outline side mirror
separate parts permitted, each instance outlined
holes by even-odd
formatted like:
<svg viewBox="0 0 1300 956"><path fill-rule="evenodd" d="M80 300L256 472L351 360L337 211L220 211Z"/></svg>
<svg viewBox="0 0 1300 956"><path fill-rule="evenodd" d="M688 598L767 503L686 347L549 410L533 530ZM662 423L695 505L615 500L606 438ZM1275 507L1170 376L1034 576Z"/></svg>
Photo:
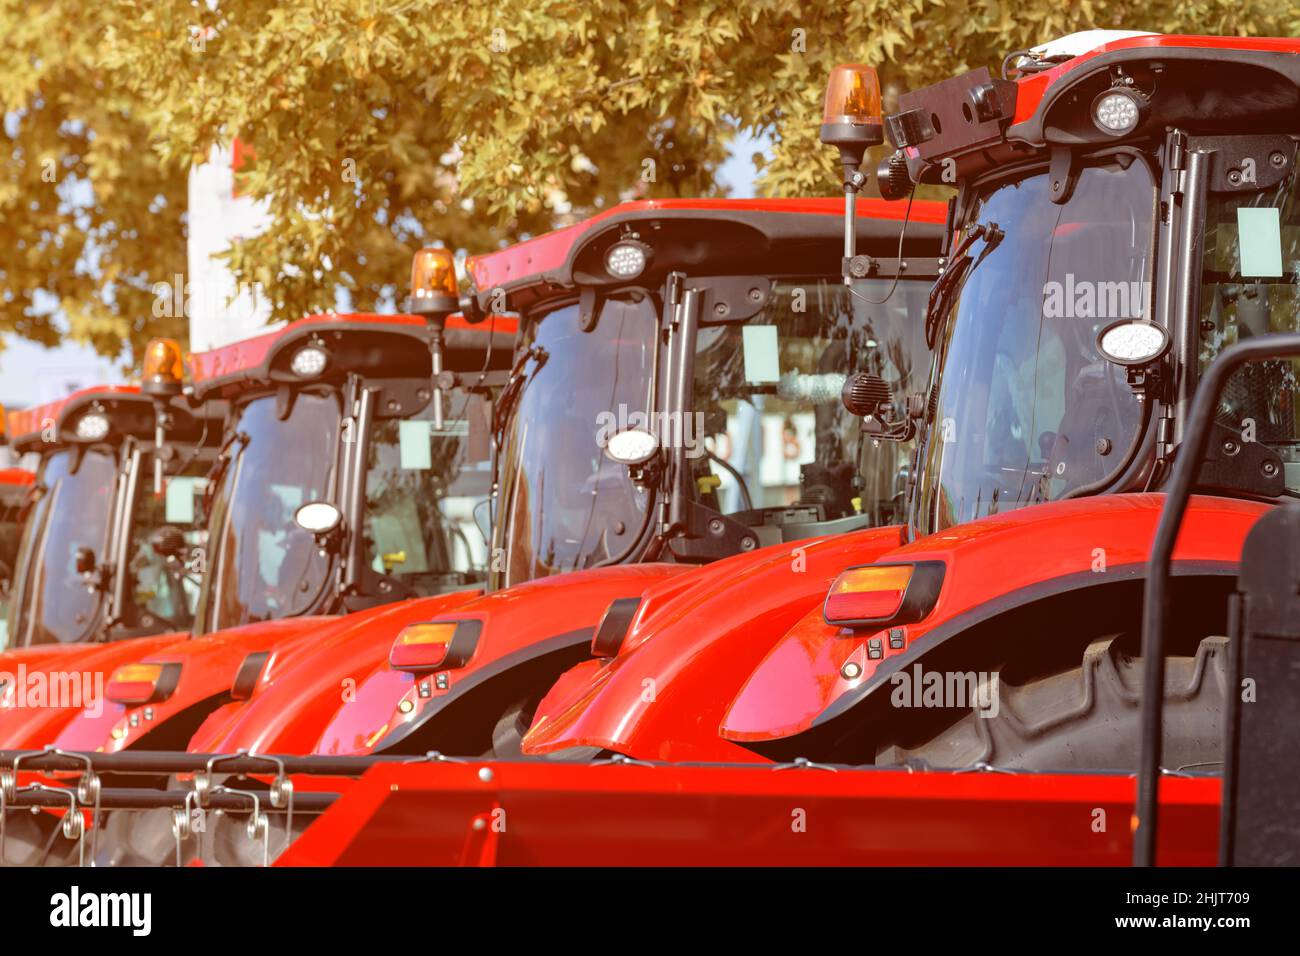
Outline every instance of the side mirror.
<svg viewBox="0 0 1300 956"><path fill-rule="evenodd" d="M88 547L83 546L78 548L75 553L75 562L74 567L77 574L82 575L88 575L94 573L96 569L96 563L94 551Z"/></svg>
<svg viewBox="0 0 1300 956"><path fill-rule="evenodd" d="M298 508L294 515L295 524L304 530L319 536L328 534L339 528L342 518L341 513L337 507L330 503L322 501L313 501L305 504Z"/></svg>

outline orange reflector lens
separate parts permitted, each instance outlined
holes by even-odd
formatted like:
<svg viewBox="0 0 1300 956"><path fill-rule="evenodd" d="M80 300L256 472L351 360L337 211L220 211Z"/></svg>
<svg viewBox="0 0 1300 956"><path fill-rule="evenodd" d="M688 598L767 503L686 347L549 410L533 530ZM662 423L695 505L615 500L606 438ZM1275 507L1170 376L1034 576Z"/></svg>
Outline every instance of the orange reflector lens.
<svg viewBox="0 0 1300 956"><path fill-rule="evenodd" d="M143 363L143 382L152 385L180 385L183 380L183 360L182 349L176 340L168 338L154 338L148 344L145 351Z"/></svg>
<svg viewBox="0 0 1300 956"><path fill-rule="evenodd" d="M825 98L823 124L881 125L881 95L878 77L874 68L861 64L842 64L833 68L828 80Z"/></svg>
<svg viewBox="0 0 1300 956"><path fill-rule="evenodd" d="M399 634L390 651L390 665L397 670L424 671L459 667L468 662L476 645L481 626L480 621L467 620L463 621L417 623L406 626Z"/></svg>
<svg viewBox="0 0 1300 956"><path fill-rule="evenodd" d="M140 663L121 666L112 673L105 690L105 695L108 699L125 704L142 704L164 700L175 690L179 677L181 665L177 663L161 664Z"/></svg>
<svg viewBox="0 0 1300 956"><path fill-rule="evenodd" d="M413 259L410 290L412 300L429 299L440 296L458 297L459 292L453 254L450 249L429 247L418 250Z"/></svg>
<svg viewBox="0 0 1300 956"><path fill-rule="evenodd" d="M833 584L826 599L824 613L828 623L835 623L888 618L896 613L901 606L913 569L910 565L867 567L847 570L840 575Z"/></svg>

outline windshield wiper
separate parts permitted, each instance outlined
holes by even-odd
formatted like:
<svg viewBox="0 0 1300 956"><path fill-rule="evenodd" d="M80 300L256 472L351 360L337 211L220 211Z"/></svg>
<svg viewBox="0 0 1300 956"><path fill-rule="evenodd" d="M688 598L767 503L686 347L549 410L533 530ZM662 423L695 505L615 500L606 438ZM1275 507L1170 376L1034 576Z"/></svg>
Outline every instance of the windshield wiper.
<svg viewBox="0 0 1300 956"><path fill-rule="evenodd" d="M986 244L980 255L980 260L1000 243L1005 234L994 221L987 224L975 224L967 229L961 242L955 250L943 275L936 281L929 294L925 319L925 328L927 347L934 349L939 326L954 298L954 294L964 277L973 267L976 261L969 256L969 249L976 240L983 238Z"/></svg>
<svg viewBox="0 0 1300 956"><path fill-rule="evenodd" d="M534 344L524 351L517 360L509 378L498 397L494 414L493 429L499 448L502 442L504 428L513 407L521 394L526 380L542 368L549 357L547 349ZM524 369L529 359L534 359L537 364L529 375L524 375Z"/></svg>

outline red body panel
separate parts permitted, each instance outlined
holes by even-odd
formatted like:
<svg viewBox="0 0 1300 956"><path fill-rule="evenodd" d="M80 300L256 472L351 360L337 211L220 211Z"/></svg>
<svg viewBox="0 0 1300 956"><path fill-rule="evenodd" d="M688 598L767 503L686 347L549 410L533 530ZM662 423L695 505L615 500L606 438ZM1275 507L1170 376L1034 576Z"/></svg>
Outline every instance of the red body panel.
<svg viewBox="0 0 1300 956"><path fill-rule="evenodd" d="M62 413L70 404L99 395L140 395L140 387L133 385L116 385L114 386L96 386L76 391L59 400L30 408L9 412L7 433L13 443L18 443L37 435L42 431L44 421L57 423Z"/></svg>
<svg viewBox="0 0 1300 956"><path fill-rule="evenodd" d="M35 473L23 468L12 467L0 469L0 484L21 488L33 485L35 478Z"/></svg>
<svg viewBox="0 0 1300 956"><path fill-rule="evenodd" d="M120 665L157 651L185 638L183 634L173 633L106 644L43 645L11 651L0 656L0 671L16 676L26 675L29 683L39 671L49 687L52 676L63 681L75 677L82 687L97 688L96 693L102 692L112 671ZM87 702L84 697L75 705L57 706L58 702L47 701L43 706L20 706L7 691L0 712L0 748L29 749L55 743L65 726L84 713L99 714L111 705L106 701Z"/></svg>
<svg viewBox="0 0 1300 956"><path fill-rule="evenodd" d="M1092 59L1110 52L1127 49L1144 49L1191 48L1256 51L1289 54L1300 54L1300 41L1282 38L1169 35L1152 35L1120 39L1104 44L1071 59L1052 69L1019 79L1013 124L1030 119L1038 108L1047 90L1060 78L1087 66Z"/></svg>
<svg viewBox="0 0 1300 956"><path fill-rule="evenodd" d="M1102 584L1107 574L1130 574L1145 567L1164 497L1156 493L1106 496L1038 505L980 519L922 538L880 557L882 561L941 560L948 566L937 605L922 623L905 626L905 647L892 650L884 640L884 658L867 660L866 641L886 633L867 628L851 631L825 624L820 605L808 612L753 673L730 708L721 731L726 738L738 741L767 740L803 731L842 694L869 681L875 672L932 630L979 607L1038 584L1091 571ZM1247 531L1270 506L1225 498L1194 497L1174 553L1175 562L1211 562L1236 566ZM849 659L861 664L860 676L850 682L840 672ZM1100 553L1104 570L1095 571Z"/></svg>
<svg viewBox="0 0 1300 956"><path fill-rule="evenodd" d="M152 642L147 646L139 640L119 643L115 666L130 663L178 663L182 664L177 687L165 700L149 704L127 705L107 700L100 714L83 711L67 723L56 742L61 749L116 752L139 744L141 739L191 707L229 691L239 667L247 654L272 648L280 641L287 640L333 619L327 618L299 618L252 624L215 633L199 639L175 638L164 647Z"/></svg>
<svg viewBox="0 0 1300 956"><path fill-rule="evenodd" d="M295 321L281 329L234 343L211 351L191 354L188 362L192 380L198 384L237 372L257 368L263 363L275 344L283 337L300 332L304 328L314 326L328 327L331 323L394 325L406 325L423 328L427 322L420 316L400 314L345 313L312 315ZM484 324L471 325L460 314L448 317L446 325L450 329L488 329ZM517 319L498 315L496 332L513 334L517 326Z"/></svg>
<svg viewBox="0 0 1300 956"><path fill-rule="evenodd" d="M819 865L1128 865L1132 851L1130 821L1136 784L1132 776L917 772L886 770L775 770L759 767L582 765L542 762L382 765L367 772L280 857L276 865L542 865L634 866ZM1218 779L1173 777L1161 785L1161 864L1210 866L1216 862L1220 783Z"/></svg>
<svg viewBox="0 0 1300 956"><path fill-rule="evenodd" d="M798 199L754 199L732 200L702 199L655 199L623 203L581 222L511 246L500 251L469 258L467 268L477 289L486 290L533 275L541 275L559 268L565 264L577 240L591 229L614 217L638 212L708 210L767 212L840 216L844 214L844 199L819 197ZM862 219L903 220L907 206L906 202L875 199L858 199L857 214ZM940 202L913 202L910 219L920 222L943 223L946 218L946 206Z"/></svg>
<svg viewBox="0 0 1300 956"><path fill-rule="evenodd" d="M448 700L472 689L478 680L525 659L547 641L586 628L594 628L613 599L638 595L657 581L682 575L690 568L681 565L647 564L610 567L547 577L486 595L438 618L447 620L476 619L484 622L475 653L466 667L440 672L446 676L447 687L433 687L428 698L419 697L414 676L394 671L387 666L388 651L398 631L390 631L373 675L358 687L355 701L343 704L321 736L314 752L334 754L367 753L421 718L427 709L445 706ZM410 712L402 713L403 701L410 701Z"/></svg>
<svg viewBox="0 0 1300 956"><path fill-rule="evenodd" d="M425 599L404 601L348 615L327 629L316 629L282 645L270 659L250 700L229 702L211 714L191 740L188 749L194 752L233 752L244 748L252 752L309 753L339 706L350 706L353 693L385 659L394 639L403 626L456 609L482 592L460 591Z"/></svg>
<svg viewBox="0 0 1300 956"><path fill-rule="evenodd" d="M846 564L860 563L899 546L902 528L895 526L781 545L719 561L693 572L672 595L643 608L620 655L598 667L583 666L587 681L570 674L543 700L524 744L525 753L542 754L574 747L598 747L644 759L675 760L753 760L753 755L718 737L717 728L731 699L764 655L810 607L819 604L831 582Z"/></svg>

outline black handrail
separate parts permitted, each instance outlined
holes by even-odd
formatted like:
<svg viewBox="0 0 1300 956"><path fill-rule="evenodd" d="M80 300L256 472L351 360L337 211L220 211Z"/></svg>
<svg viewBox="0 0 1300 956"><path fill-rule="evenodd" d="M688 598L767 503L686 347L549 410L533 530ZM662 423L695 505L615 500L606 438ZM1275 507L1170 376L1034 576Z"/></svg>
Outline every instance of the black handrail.
<svg viewBox="0 0 1300 956"><path fill-rule="evenodd" d="M1138 785L1137 820L1133 857L1135 866L1155 865L1160 765L1162 756L1165 667L1164 655L1166 614L1172 553L1211 433L1220 396L1231 374L1244 364L1265 359L1300 357L1300 333L1280 333L1250 338L1227 349L1209 366L1198 384L1156 532L1147 569L1143 611L1142 655L1144 659L1143 706Z"/></svg>

